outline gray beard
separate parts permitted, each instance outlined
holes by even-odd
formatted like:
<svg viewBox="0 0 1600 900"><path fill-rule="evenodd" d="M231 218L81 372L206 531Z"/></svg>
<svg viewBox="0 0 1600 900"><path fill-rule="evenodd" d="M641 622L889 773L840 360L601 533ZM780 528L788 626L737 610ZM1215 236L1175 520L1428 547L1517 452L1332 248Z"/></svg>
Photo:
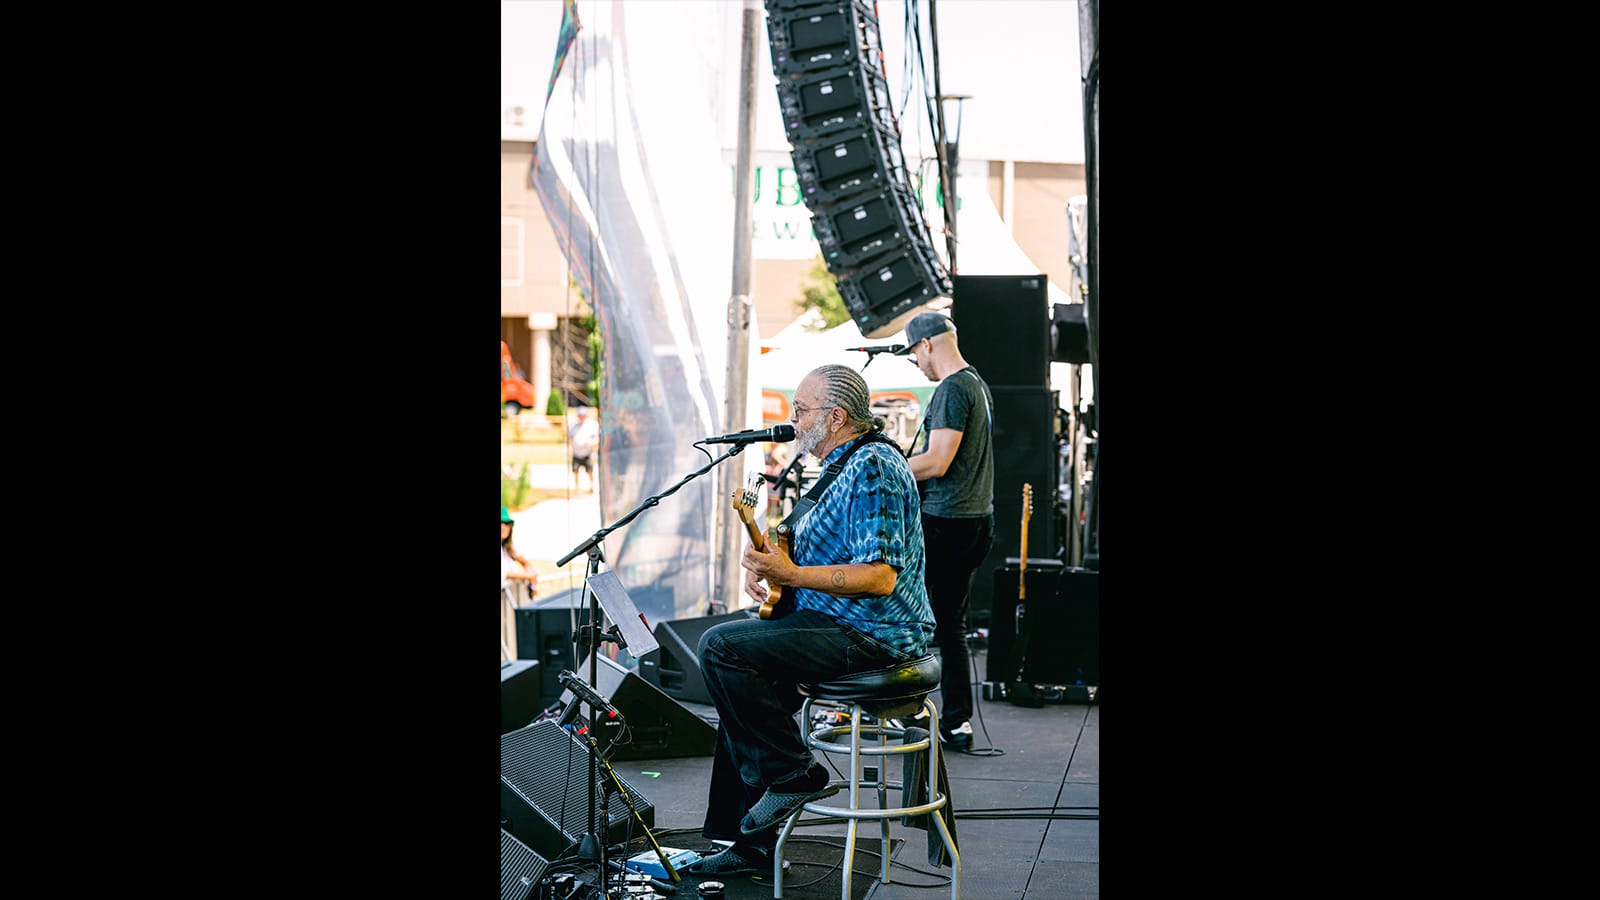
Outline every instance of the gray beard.
<svg viewBox="0 0 1600 900"><path fill-rule="evenodd" d="M826 436L826 422L820 415L817 421L811 429L802 431L798 434L796 447L798 452L804 454L810 454L814 456L813 450L822 443Z"/></svg>

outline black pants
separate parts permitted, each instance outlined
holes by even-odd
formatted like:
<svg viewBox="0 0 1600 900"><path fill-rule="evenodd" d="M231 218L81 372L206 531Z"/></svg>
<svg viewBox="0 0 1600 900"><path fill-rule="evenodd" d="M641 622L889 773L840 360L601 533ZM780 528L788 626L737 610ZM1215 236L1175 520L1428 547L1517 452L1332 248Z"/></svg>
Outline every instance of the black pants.
<svg viewBox="0 0 1600 900"><path fill-rule="evenodd" d="M993 517L947 518L923 514L921 518L925 547L926 573L925 584L936 619L935 640L941 655L942 729L949 730L969 720L972 712L971 668L966 638L967 630L968 596L975 572L990 551L993 537Z"/></svg>

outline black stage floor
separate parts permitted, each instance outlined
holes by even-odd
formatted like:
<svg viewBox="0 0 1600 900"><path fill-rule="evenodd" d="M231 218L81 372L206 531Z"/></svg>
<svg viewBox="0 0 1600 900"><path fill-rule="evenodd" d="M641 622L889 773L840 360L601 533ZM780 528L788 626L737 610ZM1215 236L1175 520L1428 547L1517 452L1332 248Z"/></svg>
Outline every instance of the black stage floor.
<svg viewBox="0 0 1600 900"><path fill-rule="evenodd" d="M962 898L1032 898L1040 900L1082 900L1099 897L1099 701L1049 702L1037 708L982 698L980 688L972 724L976 735L972 753L944 753L962 865ZM662 848L702 851L710 844L699 834L706 808L710 756L614 760L611 767L653 810L652 834ZM893 822L890 884L878 883L877 823L863 823L859 830L851 896L871 900L931 900L950 896L950 868L928 865L928 832ZM785 854L791 863L784 885L785 899L839 898L845 823L806 814L795 828ZM726 878L728 900L772 896L770 875ZM681 708L714 725L717 715L711 706L674 700ZM685 875L674 898L694 898L697 879ZM984 651L974 648L975 683L980 685L986 662ZM841 770L849 758L817 752L818 759Z"/></svg>

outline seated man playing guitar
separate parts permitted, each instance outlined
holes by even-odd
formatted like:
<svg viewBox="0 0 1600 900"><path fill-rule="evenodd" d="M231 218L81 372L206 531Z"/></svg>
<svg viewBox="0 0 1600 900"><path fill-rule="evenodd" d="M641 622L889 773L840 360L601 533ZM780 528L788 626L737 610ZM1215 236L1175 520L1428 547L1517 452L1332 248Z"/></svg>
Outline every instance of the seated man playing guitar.
<svg viewBox="0 0 1600 900"><path fill-rule="evenodd" d="M770 587L782 588L783 604L762 617L728 621L706 630L698 646L702 675L720 717L703 836L733 842L730 848L687 867L696 876L770 872L778 827L801 804L832 795L827 769L814 760L793 719L803 700L794 686L889 666L925 655L936 624L924 587L924 554L916 483L898 445L882 433L883 420L870 412L868 387L860 374L846 366L828 365L810 371L795 390L792 418L797 432L796 450L820 459L826 470L787 521L789 542L763 541L744 550L745 592L758 603L767 604Z"/></svg>

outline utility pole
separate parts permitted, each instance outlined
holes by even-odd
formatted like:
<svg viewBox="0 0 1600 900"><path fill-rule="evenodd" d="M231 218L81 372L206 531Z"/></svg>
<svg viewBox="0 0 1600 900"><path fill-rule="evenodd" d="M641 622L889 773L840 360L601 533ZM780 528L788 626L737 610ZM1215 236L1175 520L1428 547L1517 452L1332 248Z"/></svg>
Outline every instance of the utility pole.
<svg viewBox="0 0 1600 900"><path fill-rule="evenodd" d="M954 275L957 271L957 221L958 203L956 187L959 164L959 147L961 104L972 95L958 94L947 95L936 93L936 108L938 155L947 237L947 251L950 271ZM944 103L948 100L957 101L957 125L955 137L949 139L944 114ZM935 80L936 86L940 76L935 68ZM936 28L936 20L931 20L929 25ZM930 13L935 4L930 3Z"/></svg>
<svg viewBox="0 0 1600 900"><path fill-rule="evenodd" d="M753 312L752 209L754 194L756 43L761 10L756 0L744 0L742 11L739 126L736 159L735 227L732 284L728 313L726 400L726 431L744 430L747 411L748 363ZM732 510L732 493L742 487L742 468L731 458L720 468L717 504L718 544L710 612L734 609L741 589L742 522Z"/></svg>

